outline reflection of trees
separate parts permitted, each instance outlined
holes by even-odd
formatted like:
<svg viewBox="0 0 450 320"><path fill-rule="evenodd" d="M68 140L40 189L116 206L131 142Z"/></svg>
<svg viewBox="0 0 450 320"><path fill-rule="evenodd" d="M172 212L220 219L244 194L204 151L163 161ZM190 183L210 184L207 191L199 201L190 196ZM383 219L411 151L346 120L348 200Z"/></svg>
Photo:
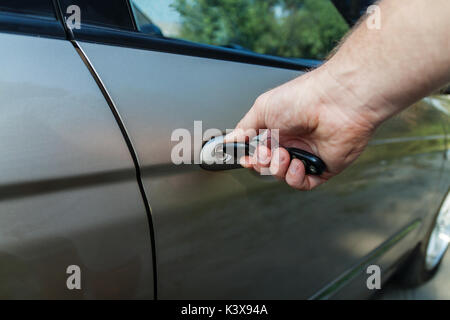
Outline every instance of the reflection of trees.
<svg viewBox="0 0 450 320"><path fill-rule="evenodd" d="M344 35L348 27L343 19L329 0L270 0L264 1L248 0L175 0L173 6L182 17L181 38L208 44L241 46L259 53L301 58L324 58Z"/></svg>

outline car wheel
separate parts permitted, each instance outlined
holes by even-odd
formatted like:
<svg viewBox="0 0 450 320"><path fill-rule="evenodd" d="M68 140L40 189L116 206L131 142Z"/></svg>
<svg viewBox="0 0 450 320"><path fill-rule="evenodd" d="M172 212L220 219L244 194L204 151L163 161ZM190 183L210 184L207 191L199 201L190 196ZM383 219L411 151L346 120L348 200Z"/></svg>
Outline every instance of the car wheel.
<svg viewBox="0 0 450 320"><path fill-rule="evenodd" d="M449 192L442 203L434 221L427 233L423 242L416 248L411 256L406 262L403 268L400 269L397 275L397 278L401 284L407 287L415 287L427 281L434 276L440 265L449 245L450 239L450 192Z"/></svg>

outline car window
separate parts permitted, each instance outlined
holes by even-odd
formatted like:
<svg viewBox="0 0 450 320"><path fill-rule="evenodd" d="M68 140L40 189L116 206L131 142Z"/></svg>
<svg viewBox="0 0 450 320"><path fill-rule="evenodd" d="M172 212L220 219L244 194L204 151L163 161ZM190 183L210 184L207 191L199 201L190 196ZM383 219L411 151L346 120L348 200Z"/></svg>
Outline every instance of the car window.
<svg viewBox="0 0 450 320"><path fill-rule="evenodd" d="M97 1L89 0L60 0L61 9L65 15L69 6L76 5L80 8L81 16L81 24L90 24L108 27L111 27L129 30L133 30L134 28L130 11L126 1L120 0Z"/></svg>
<svg viewBox="0 0 450 320"><path fill-rule="evenodd" d="M270 0L266 1L250 0L132 0L132 8L139 31L156 36L182 39L207 44L227 47L242 50L248 50L259 53L294 58L324 59L350 28L330 0Z"/></svg>
<svg viewBox="0 0 450 320"><path fill-rule="evenodd" d="M0 0L0 12L10 12L38 16L52 18L56 18L54 12L52 0Z"/></svg>

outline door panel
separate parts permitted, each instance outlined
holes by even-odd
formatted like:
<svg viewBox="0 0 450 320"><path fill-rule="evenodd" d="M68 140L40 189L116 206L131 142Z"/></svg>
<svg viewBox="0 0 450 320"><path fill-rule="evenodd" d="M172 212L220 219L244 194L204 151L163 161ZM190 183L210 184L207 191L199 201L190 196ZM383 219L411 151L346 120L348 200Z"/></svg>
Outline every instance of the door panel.
<svg viewBox="0 0 450 320"><path fill-rule="evenodd" d="M172 165L171 150L176 143L171 141L172 131L178 128L193 130L194 120L203 120L203 130L210 128L231 129L245 113L259 94L299 75L297 71L226 61L81 42L81 45L104 82L117 106L137 152L154 219L159 298L308 298L353 266L359 263L376 248L391 237L436 208L439 195L436 185L442 170L444 143L440 112L425 103L420 103L383 126L363 157L341 176L312 192L298 192L275 180L243 169L220 172L207 172L194 165Z"/></svg>
<svg viewBox="0 0 450 320"><path fill-rule="evenodd" d="M153 297L153 275L149 232L146 212L138 186L133 162L118 126L97 85L70 42L66 41L0 33L0 110L0 148L2 152L0 160L0 298L126 298ZM81 268L81 290L69 290L65 284L69 275L65 271L72 264Z"/></svg>

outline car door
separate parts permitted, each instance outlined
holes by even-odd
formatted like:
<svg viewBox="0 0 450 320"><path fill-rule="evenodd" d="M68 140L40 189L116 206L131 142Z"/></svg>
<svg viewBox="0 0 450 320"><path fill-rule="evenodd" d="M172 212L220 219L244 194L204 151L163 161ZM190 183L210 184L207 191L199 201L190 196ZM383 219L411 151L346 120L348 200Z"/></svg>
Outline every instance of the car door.
<svg viewBox="0 0 450 320"><path fill-rule="evenodd" d="M96 83L72 44L68 41L61 23L57 20L51 1L1 1L0 6L0 147L2 151L0 162L0 299L60 299L153 298L153 276L151 243L146 210L136 178L136 170L119 126Z"/></svg>
<svg viewBox="0 0 450 320"><path fill-rule="evenodd" d="M331 296L347 284L358 274L364 274L366 264L377 262L387 270L395 260L414 246L424 217L437 208L442 195L436 183L441 178L445 143L440 111L423 101L388 122L381 128L363 156L343 174L313 192L298 192L272 178L241 169L211 173L194 164L175 165L171 159L172 148L178 143L172 139L173 132L179 128L188 129L194 137L194 121L201 121L203 130L214 128L222 130L233 127L249 108L258 95L305 72L310 65L301 61L267 56L246 51L205 45L113 28L86 24L74 31L74 38L107 89L129 134L140 165L142 181L150 203L155 237L158 298L321 298ZM192 159L200 152L198 148L193 151Z"/></svg>

